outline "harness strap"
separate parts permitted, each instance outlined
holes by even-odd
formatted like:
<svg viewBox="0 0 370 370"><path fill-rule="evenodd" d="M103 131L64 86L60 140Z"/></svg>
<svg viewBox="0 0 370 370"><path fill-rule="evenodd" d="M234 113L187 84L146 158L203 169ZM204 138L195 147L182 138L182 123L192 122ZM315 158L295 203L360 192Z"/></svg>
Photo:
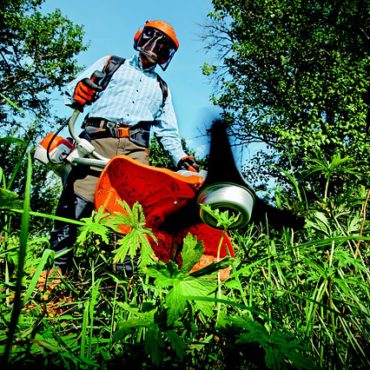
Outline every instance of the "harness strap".
<svg viewBox="0 0 370 370"><path fill-rule="evenodd" d="M168 96L168 86L166 82L157 74L157 79L159 84L162 91L162 108L164 107L166 100Z"/></svg>
<svg viewBox="0 0 370 370"><path fill-rule="evenodd" d="M132 128L119 126L114 123L100 118L91 118L87 115L83 123L82 128L85 128L89 126L98 128L96 131L87 133L93 138L113 137L118 138L128 138L137 145L148 147L150 136L150 127L155 122L140 122ZM112 54L107 60L103 68L104 76L100 83L103 90L107 87L113 75L117 70L125 61L126 59ZM162 94L162 103L161 108L163 109L164 106L169 93L168 86L166 82L157 74L157 78Z"/></svg>
<svg viewBox="0 0 370 370"><path fill-rule="evenodd" d="M89 118L84 121L83 129L87 132L91 139L95 139L111 137L116 138L127 138L134 143L140 146L147 147L149 146L151 121L144 121L140 122L134 126L130 127L126 125L121 125L104 119L96 118Z"/></svg>
<svg viewBox="0 0 370 370"><path fill-rule="evenodd" d="M125 62L125 58L123 58L113 55L111 55L107 60L103 69L104 74L105 72L105 76L103 79L100 84L103 89L104 90L108 85L113 75L121 65Z"/></svg>
<svg viewBox="0 0 370 370"><path fill-rule="evenodd" d="M115 55L111 55L107 60L103 69L104 74L105 72L105 76L103 79L100 84L103 89L104 90L108 85L113 75L117 70L125 61L126 59ZM164 107L166 100L168 96L168 86L166 82L157 74L157 80L161 89L162 93L162 108Z"/></svg>

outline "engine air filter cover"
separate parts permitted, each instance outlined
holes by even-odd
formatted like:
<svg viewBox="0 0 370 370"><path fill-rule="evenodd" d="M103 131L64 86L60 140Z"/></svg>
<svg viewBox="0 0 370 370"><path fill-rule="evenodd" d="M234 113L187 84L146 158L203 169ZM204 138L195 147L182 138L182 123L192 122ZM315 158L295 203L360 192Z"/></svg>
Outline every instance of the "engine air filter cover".
<svg viewBox="0 0 370 370"><path fill-rule="evenodd" d="M241 228L247 225L250 220L255 200L255 197L252 191L246 187L231 183L224 182L226 183L217 183L207 186L199 192L197 199L198 204L208 205L213 209L217 209L221 212L228 211L230 216L239 214L239 218L228 228L231 229ZM201 208L200 209L200 216L203 222L208 225L215 228L220 228L217 224L217 220Z"/></svg>

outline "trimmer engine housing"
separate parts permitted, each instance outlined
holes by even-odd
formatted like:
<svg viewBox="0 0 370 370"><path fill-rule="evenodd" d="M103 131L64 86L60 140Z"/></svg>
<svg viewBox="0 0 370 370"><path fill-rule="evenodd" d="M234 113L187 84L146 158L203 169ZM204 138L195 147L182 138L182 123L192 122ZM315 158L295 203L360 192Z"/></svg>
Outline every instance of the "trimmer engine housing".
<svg viewBox="0 0 370 370"><path fill-rule="evenodd" d="M73 150L75 146L72 140L57 136L56 137L54 133L50 133L41 141L36 149L34 157L41 162L46 165L57 174L63 178L68 175L72 166L66 162L66 158Z"/></svg>

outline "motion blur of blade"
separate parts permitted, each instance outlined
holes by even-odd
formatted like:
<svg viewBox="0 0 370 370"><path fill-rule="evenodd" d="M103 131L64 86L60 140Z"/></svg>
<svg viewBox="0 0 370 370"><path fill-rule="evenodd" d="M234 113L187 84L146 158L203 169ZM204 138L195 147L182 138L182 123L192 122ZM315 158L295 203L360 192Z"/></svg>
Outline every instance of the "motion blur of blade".
<svg viewBox="0 0 370 370"><path fill-rule="evenodd" d="M249 210L250 221L257 223L267 223L276 228L280 228L284 226L297 228L301 228L303 224L302 220L288 210L283 210L273 207L263 200L258 198L251 186L243 178L236 166L227 133L227 125L221 120L214 121L210 130L211 138L211 142L207 176L198 194L207 193L207 190L213 191L218 184L221 192L227 188L231 197L230 201L224 199L220 202L215 202L221 204L220 209L222 211L229 209L233 214L244 207L243 202L250 203L253 197L253 204L244 204L254 209ZM193 199L174 213L159 227L164 230L178 230L201 221L199 213L199 205L197 199ZM242 191L247 194L250 198L242 198L246 195L242 193L238 205L232 204ZM248 218L241 227L245 227L249 220ZM203 222L208 223L203 217ZM239 228L237 224L234 228Z"/></svg>
<svg viewBox="0 0 370 370"><path fill-rule="evenodd" d="M201 188L201 190L216 183L230 182L233 183L245 183L236 167L226 131L226 125L221 120L215 120L210 128L211 141L207 176ZM184 206L179 209L168 219L161 225L161 229L171 230L188 226L196 222L201 222L199 214L199 206L197 200L193 199Z"/></svg>
<svg viewBox="0 0 370 370"><path fill-rule="evenodd" d="M241 175L236 166L227 134L227 125L221 120L214 121L210 130L211 138L211 142L208 166L208 170L207 177L202 187L204 187L220 182L228 182L246 186L248 187Z"/></svg>
<svg viewBox="0 0 370 370"><path fill-rule="evenodd" d="M251 187L244 179L237 168L235 163L227 133L227 127L226 123L220 120L215 120L211 128L211 143L207 177L200 191L208 186L217 183L231 183L247 189L254 194L254 206L251 215L251 221L257 223L268 224L276 228L280 228L284 226L296 228L303 228L304 220L288 210L279 209L270 205L265 201L257 196Z"/></svg>
<svg viewBox="0 0 370 370"><path fill-rule="evenodd" d="M270 205L265 201L257 197L252 217L252 221L256 223L268 224L276 229L280 229L285 226L286 227L290 227L298 230L304 228L304 218L297 215L289 210L283 209L279 209Z"/></svg>
<svg viewBox="0 0 370 370"><path fill-rule="evenodd" d="M215 120L210 129L211 141L207 176L198 194L203 190L210 188L215 184L232 183L242 184L247 186L236 167L226 131L226 125L221 120ZM200 207L196 197L188 202L169 217L165 221L160 227L163 230L169 231L180 230L195 223L202 222L200 215Z"/></svg>

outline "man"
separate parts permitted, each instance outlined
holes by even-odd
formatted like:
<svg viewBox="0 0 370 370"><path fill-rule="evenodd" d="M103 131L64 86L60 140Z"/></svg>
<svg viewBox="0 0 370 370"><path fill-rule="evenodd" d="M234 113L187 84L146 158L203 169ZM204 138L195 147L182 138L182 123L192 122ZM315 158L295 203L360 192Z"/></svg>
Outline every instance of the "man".
<svg viewBox="0 0 370 370"><path fill-rule="evenodd" d="M178 169L198 171L198 166L193 158L183 151L170 91L155 71L157 64L165 71L179 46L174 29L168 23L157 20L146 22L142 30L137 31L134 37L134 48L139 52L131 58L124 61L113 74L107 86L102 90L97 81L90 78L97 71L102 71L109 61L109 57L101 58L69 84L66 93L66 104L82 111L86 105L91 106L83 125L82 137L88 138L99 154L109 158L122 153L144 164L148 164L149 132L151 128ZM90 216L93 206L95 190L100 173L99 169L79 166L72 171L68 178L59 202L56 215L74 219ZM76 239L76 226L57 221L51 235L51 247L56 251L62 251L72 246ZM72 257L70 253L57 259L56 263L64 270L68 269Z"/></svg>

